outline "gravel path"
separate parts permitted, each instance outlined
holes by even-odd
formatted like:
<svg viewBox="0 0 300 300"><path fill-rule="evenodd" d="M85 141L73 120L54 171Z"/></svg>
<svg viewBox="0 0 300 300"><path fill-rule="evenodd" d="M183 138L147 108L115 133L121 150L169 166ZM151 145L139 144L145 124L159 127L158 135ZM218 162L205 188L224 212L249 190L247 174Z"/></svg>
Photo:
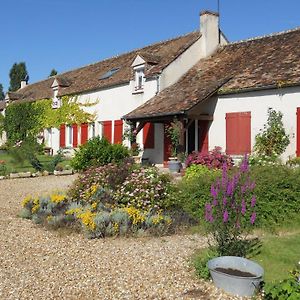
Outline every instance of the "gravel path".
<svg viewBox="0 0 300 300"><path fill-rule="evenodd" d="M49 176L37 178L6 180L0 182L0 299L139 299L234 299L224 295L207 283L195 279L193 272L188 266L188 259L195 249L205 245L205 240L201 237L196 235L186 236L173 236L157 238L113 238L94 240L87 240L80 234L68 234L63 232L49 231L44 228L34 224L29 220L20 219L17 215L20 208L20 201L25 195L50 191L54 189L65 189L72 181L75 176L61 177Z"/></svg>

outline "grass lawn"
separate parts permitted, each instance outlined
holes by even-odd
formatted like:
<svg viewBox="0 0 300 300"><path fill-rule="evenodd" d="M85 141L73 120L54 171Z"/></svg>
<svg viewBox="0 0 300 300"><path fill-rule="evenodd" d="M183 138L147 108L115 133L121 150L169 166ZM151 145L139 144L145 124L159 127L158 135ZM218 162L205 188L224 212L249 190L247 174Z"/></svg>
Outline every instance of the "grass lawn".
<svg viewBox="0 0 300 300"><path fill-rule="evenodd" d="M289 271L296 267L296 265L300 260L300 222L296 217L293 221L293 226L289 224L276 230L276 233L268 231L261 231L257 232L257 236L259 236L262 243L262 246L259 253L250 257L250 259L257 262L263 267L265 272L264 279L266 283L268 283L285 279L289 277ZM207 257L208 249L206 248L197 251L192 259L193 265L195 266L197 274L203 274L203 265L201 262L204 257Z"/></svg>
<svg viewBox="0 0 300 300"><path fill-rule="evenodd" d="M0 162L1 160L5 161L6 171L7 174L14 172L25 172L29 171L31 172L35 172L34 168L33 168L29 162L30 161L26 161L22 164L14 162L13 158L7 153L6 154L0 153ZM49 164L52 160L53 158L52 156L42 155L38 155L37 157L43 165ZM66 165L70 164L70 160L65 158L61 164L65 166Z"/></svg>
<svg viewBox="0 0 300 300"><path fill-rule="evenodd" d="M276 281L284 279L288 277L288 272L291 271L300 260L300 230L292 232L283 232L279 235L269 235L265 236L262 240L261 253L252 258L255 261L262 265L265 271L265 275L264 278L266 282Z"/></svg>

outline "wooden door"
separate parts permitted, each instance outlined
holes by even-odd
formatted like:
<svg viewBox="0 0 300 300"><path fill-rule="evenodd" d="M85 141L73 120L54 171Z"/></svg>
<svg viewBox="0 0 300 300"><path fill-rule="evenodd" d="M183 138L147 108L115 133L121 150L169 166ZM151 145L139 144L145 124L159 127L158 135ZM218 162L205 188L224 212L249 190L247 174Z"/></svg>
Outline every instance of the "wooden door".
<svg viewBox="0 0 300 300"><path fill-rule="evenodd" d="M209 122L208 120L199 120L198 123L198 151L201 152L208 152L209 146L208 136Z"/></svg>

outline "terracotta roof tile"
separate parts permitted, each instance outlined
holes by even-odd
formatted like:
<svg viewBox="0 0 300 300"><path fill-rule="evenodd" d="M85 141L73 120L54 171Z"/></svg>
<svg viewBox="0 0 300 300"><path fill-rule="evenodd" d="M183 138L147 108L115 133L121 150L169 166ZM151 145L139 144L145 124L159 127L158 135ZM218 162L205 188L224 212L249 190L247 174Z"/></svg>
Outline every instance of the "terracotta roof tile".
<svg viewBox="0 0 300 300"><path fill-rule="evenodd" d="M199 32L192 32L192 33L166 41L161 42L114 57L80 68L57 75L56 77L61 85L59 92L59 96L74 94L79 94L85 92L104 88L129 82L133 76L131 64L138 54L144 57L149 64L146 69L145 76L151 76L159 73L177 57L183 52L200 37ZM19 100L23 100L32 101L45 98L50 98L54 95L51 86L55 77L50 78L27 86L17 91L20 95ZM114 68L121 68L109 78L100 80L102 75Z"/></svg>
<svg viewBox="0 0 300 300"><path fill-rule="evenodd" d="M229 44L219 49L216 54L209 58L201 60L176 83L163 91L124 117L128 119L143 118L184 113L189 110L195 105L199 103L218 90L222 94L246 91L250 89L271 88L293 85L300 85L300 51L299 47L300 39L300 28L292 31L236 43Z"/></svg>

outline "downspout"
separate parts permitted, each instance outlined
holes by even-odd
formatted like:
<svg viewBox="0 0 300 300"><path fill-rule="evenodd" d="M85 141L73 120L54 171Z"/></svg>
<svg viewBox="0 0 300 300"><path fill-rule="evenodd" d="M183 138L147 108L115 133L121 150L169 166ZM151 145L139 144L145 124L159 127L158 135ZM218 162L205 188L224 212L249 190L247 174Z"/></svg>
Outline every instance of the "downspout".
<svg viewBox="0 0 300 300"><path fill-rule="evenodd" d="M157 75L156 78L157 85L156 96L160 91L160 79L161 75Z"/></svg>

